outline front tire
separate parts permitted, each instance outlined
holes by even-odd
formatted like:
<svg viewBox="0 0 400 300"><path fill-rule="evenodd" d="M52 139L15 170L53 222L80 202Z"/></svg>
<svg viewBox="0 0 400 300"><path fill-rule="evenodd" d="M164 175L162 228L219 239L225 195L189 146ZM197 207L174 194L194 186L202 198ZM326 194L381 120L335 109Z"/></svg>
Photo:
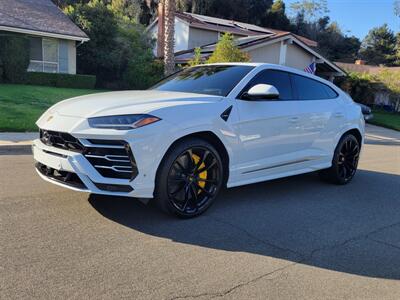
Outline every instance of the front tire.
<svg viewBox="0 0 400 300"><path fill-rule="evenodd" d="M189 218L197 216L206 211L212 204L215 200L221 188L223 181L223 166L221 158L218 152L210 143L198 138L189 138L179 142L169 150L163 160L157 173L155 193L158 206L164 211L182 218Z"/></svg>
<svg viewBox="0 0 400 300"><path fill-rule="evenodd" d="M358 164L360 152L360 144L355 136L351 134L347 134L341 138L335 150L332 162L332 166L328 169L320 171L320 176L323 180L331 182L336 184L343 185L349 183L353 178L356 172Z"/></svg>

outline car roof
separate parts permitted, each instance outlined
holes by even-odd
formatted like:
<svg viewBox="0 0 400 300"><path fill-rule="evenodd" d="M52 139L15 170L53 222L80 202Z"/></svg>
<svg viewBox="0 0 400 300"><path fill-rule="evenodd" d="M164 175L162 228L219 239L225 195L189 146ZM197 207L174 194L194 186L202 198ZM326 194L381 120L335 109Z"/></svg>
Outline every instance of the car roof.
<svg viewBox="0 0 400 300"><path fill-rule="evenodd" d="M281 65L268 63L246 62L242 63L236 62L232 62L234 63L215 63L211 64L201 65L199 66L208 66L212 65L217 66L222 66L226 65L233 66L250 66L256 68L256 70L269 68L288 72L300 75L301 76L308 77L315 80L320 81L332 87L332 86L336 88L336 86L331 82L320 77L316 75L305 72L305 71L290 67Z"/></svg>

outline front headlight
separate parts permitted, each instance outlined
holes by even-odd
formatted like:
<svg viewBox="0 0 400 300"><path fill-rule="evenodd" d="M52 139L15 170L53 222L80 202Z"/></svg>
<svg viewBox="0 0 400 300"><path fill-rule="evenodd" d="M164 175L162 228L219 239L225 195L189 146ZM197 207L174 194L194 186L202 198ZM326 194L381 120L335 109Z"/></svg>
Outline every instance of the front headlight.
<svg viewBox="0 0 400 300"><path fill-rule="evenodd" d="M124 115L110 116L89 118L88 120L90 127L96 128L109 129L124 130L128 130L137 128L141 127L160 121L161 119L157 117L151 115L143 114L137 114L135 115Z"/></svg>

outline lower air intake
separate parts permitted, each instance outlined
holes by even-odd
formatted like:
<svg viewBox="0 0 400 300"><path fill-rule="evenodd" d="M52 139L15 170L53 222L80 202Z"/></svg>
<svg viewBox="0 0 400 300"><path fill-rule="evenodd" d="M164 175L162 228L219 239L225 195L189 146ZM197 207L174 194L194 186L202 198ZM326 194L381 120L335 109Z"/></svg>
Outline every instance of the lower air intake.
<svg viewBox="0 0 400 300"><path fill-rule="evenodd" d="M86 149L84 155L93 166L103 177L134 180L138 174L138 170L132 153L128 143L123 141L93 140L89 140L90 145L85 145Z"/></svg>

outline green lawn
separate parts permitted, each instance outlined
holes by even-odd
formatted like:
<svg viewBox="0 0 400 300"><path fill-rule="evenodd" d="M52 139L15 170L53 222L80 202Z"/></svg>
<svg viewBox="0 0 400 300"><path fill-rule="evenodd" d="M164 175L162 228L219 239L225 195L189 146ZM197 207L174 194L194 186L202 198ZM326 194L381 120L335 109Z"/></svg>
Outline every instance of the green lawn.
<svg viewBox="0 0 400 300"><path fill-rule="evenodd" d="M369 123L399 131L400 131L400 113L391 113L379 110L375 110L373 111L374 117Z"/></svg>
<svg viewBox="0 0 400 300"><path fill-rule="evenodd" d="M36 131L37 129L35 122L44 111L55 103L68 98L92 93L101 92L101 90L78 89L62 88L38 86L6 84L0 84L0 132L9 131L16 131L20 132L29 131Z"/></svg>

